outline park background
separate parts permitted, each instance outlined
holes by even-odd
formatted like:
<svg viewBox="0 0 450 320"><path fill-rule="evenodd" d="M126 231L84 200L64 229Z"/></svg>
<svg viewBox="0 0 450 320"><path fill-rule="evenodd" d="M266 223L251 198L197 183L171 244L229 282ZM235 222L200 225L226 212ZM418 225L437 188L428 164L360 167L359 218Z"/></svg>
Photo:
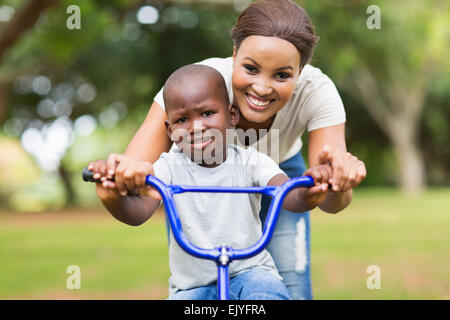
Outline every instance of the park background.
<svg viewBox="0 0 450 320"><path fill-rule="evenodd" d="M244 0L178 0L168 1L108 0L2 0L0 4L0 299L164 299L167 295L168 276L167 239L162 210L141 227L132 227L119 223L105 211L96 197L94 185L81 182L81 171L88 161L105 158L110 152L121 153L145 117L156 93L170 73L178 67L210 57L226 57L232 54L231 28L240 12L249 2ZM318 67L334 81L342 97L347 113L347 149L365 162L368 172L366 180L356 189L353 203L341 213L332 215L315 210L311 213L312 229L311 247L313 288L315 299L450 299L450 127L450 9L448 1L305 0L297 1L309 13L320 39L311 64ZM70 265L79 265L81 272L81 289L69 290L66 285ZM369 290L367 267L377 265L381 273L381 288ZM69 7L75 4L80 8L80 29L70 29L76 21ZM380 28L372 28L377 8L381 19Z"/></svg>

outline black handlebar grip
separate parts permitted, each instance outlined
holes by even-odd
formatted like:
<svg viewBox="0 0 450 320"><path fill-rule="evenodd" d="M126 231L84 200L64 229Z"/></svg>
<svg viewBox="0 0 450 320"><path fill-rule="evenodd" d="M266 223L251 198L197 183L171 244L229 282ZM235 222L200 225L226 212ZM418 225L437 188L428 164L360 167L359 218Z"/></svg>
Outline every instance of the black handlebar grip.
<svg viewBox="0 0 450 320"><path fill-rule="evenodd" d="M93 176L93 172L87 169L89 168L85 167L83 171L82 176L83 180L87 182L99 182L100 184L101 180L99 179L94 179Z"/></svg>

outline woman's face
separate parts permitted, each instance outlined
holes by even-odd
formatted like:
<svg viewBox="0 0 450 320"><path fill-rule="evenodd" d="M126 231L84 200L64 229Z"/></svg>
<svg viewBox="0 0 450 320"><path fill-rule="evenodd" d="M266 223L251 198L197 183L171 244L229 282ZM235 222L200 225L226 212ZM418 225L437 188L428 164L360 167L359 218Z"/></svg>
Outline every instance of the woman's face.
<svg viewBox="0 0 450 320"><path fill-rule="evenodd" d="M251 122L262 123L272 118L287 102L291 96L295 88L300 72L300 55L296 47L288 41L276 37L256 36L248 36L241 44L238 51L234 50L233 57L233 69L232 82L234 98L234 103L239 107L242 117Z"/></svg>

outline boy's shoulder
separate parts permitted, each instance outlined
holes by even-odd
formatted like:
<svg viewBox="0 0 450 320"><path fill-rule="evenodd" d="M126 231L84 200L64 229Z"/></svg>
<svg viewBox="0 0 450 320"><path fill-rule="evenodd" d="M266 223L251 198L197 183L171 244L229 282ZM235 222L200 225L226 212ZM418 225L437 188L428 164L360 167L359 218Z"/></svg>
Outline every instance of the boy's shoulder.
<svg viewBox="0 0 450 320"><path fill-rule="evenodd" d="M232 150L234 154L230 154L227 156L233 156L237 160L239 164L250 164L247 162L255 160L260 152L258 152L255 148L251 147L244 148L235 144L231 144L227 147Z"/></svg>
<svg viewBox="0 0 450 320"><path fill-rule="evenodd" d="M267 160L272 162L273 161L269 156L264 153L259 151L253 147L249 147L251 146L245 148L234 144L231 145L230 145L236 152L239 155L244 159L245 159L252 162L248 164L253 164L251 165L257 164L258 159L259 160L265 161Z"/></svg>
<svg viewBox="0 0 450 320"><path fill-rule="evenodd" d="M158 159L157 162L164 162L168 164L169 165L175 165L180 164L180 165L192 163L192 161L187 157L177 148L173 148L168 152L163 152Z"/></svg>
<svg viewBox="0 0 450 320"><path fill-rule="evenodd" d="M279 167L277 163L267 155L263 153L252 147L245 148L237 145L230 146L235 150L235 156L234 158L237 163L234 165L238 164L244 169L246 177L251 183L255 183L255 179L258 180L261 175L268 176L272 177L279 173L284 173Z"/></svg>
<svg viewBox="0 0 450 320"><path fill-rule="evenodd" d="M243 166L245 171L244 173L248 182L252 185L257 186L266 186L270 179L279 174L284 174L284 172L280 169L278 164L266 154L255 149L256 148L250 147L244 148L239 146L233 145L234 150L236 150L237 157L235 157Z"/></svg>

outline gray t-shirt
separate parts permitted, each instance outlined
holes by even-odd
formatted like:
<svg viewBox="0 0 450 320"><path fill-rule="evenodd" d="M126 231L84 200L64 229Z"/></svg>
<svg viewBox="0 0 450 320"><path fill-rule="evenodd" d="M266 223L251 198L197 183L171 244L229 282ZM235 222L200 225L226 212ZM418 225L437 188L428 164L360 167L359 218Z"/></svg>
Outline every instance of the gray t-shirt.
<svg viewBox="0 0 450 320"><path fill-rule="evenodd" d="M247 248L257 242L263 233L259 216L261 195L244 193L187 193L174 195L175 204L179 215L183 231L190 242L199 247L208 249L224 245L237 249ZM284 173L273 160L266 155L251 148L244 149L235 145L229 145L227 149L227 159L217 167L211 168L203 167L193 162L181 152L176 150L168 153L163 153L154 164L155 176L167 184L172 184L196 186L231 186L235 187L266 186L270 179L276 175ZM169 247L169 262L171 273L169 281L169 295L178 291L211 284L217 280L217 267L215 262L194 257L185 252L177 243L171 231ZM253 258L231 261L229 270L230 278L246 270L256 267L265 269L280 279L272 258L268 251L264 250Z"/></svg>

